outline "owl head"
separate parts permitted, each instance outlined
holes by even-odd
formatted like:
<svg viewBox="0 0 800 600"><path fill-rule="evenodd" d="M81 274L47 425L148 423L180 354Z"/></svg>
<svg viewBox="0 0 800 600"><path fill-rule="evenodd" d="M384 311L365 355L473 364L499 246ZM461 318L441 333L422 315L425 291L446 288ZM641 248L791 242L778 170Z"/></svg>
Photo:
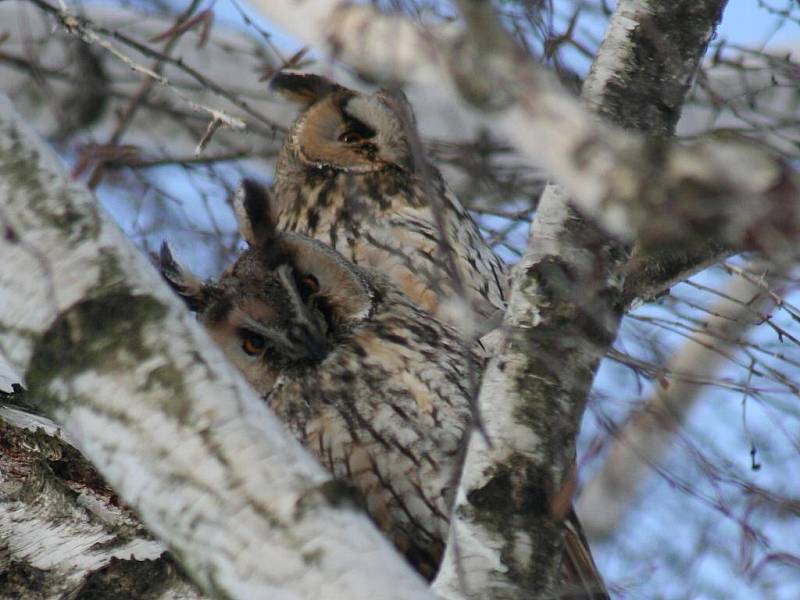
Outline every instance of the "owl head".
<svg viewBox="0 0 800 600"><path fill-rule="evenodd" d="M235 198L235 207L240 231L249 246L231 267L224 271L218 281L201 281L178 263L166 243L162 245L160 259L162 275L193 311L228 357L261 394L269 393L277 376L285 369L300 368L321 362L341 337L345 335L359 322L370 317L377 296L366 274L329 247L302 235L278 232L270 219L265 189L254 182L245 180Z"/></svg>
<svg viewBox="0 0 800 600"><path fill-rule="evenodd" d="M407 133L409 127L415 127L414 117L410 106L402 93L382 90L372 94L363 94L349 89L318 75L283 70L271 79L271 87L292 101L303 105L303 110L293 125L285 143L279 163L302 168L309 167L325 168L358 173L374 172L389 169L413 171L414 161Z"/></svg>

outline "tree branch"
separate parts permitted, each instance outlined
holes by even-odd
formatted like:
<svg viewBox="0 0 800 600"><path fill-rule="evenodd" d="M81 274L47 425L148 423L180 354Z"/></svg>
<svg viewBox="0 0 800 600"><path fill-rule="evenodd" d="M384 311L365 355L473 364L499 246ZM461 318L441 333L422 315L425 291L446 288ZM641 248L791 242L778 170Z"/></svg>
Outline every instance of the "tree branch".
<svg viewBox="0 0 800 600"><path fill-rule="evenodd" d="M667 109L635 110L628 114L645 114L642 124L631 123L610 95L601 113L616 118L619 125L656 134L647 138L597 120L551 76L521 51L505 42L488 50L479 40L448 27L419 29L403 17L386 15L373 7L352 5L334 0L301 3L257 0L253 4L268 18L302 40L321 47L374 78L412 83L432 89L456 90L464 102L481 110L483 123L503 132L528 158L545 167L570 194L574 205L624 242L638 241L647 247L680 244L692 236L712 237L732 247L794 254L800 224L797 174L760 145L740 140L703 140L688 147L664 140L664 132L674 126L683 97L695 70L679 79L672 95L666 97ZM667 90L656 81L667 82L664 73L682 68L675 60L701 24L717 18L720 12L705 12L720 3L700 2L677 11L672 3L651 3L652 9L632 0L621 4L613 34L653 43L648 52L668 57L660 62L667 70L654 74L644 61L638 61L649 81L649 93ZM670 14L688 23L687 35L662 27L671 25ZM626 88L611 82L603 87L621 100ZM595 79L604 79L608 74L602 60L595 62ZM647 125L657 118L664 119L664 127L657 129ZM379 42L389 35L394 42L390 46Z"/></svg>
<svg viewBox="0 0 800 600"><path fill-rule="evenodd" d="M747 331L764 320L763 312L770 300L768 288L762 288L743 278L736 276L720 295L721 299L711 312L702 332L697 332L675 355L660 377L651 396L646 398L615 435L615 440L601 469L586 485L576 506L589 535L595 537L605 537L611 535L636 503L644 480L661 462L674 437L683 425L688 414L707 386L696 382L710 380L729 355L729 350L737 346ZM758 270L754 264L747 270Z"/></svg>
<svg viewBox="0 0 800 600"><path fill-rule="evenodd" d="M467 597L517 598L546 597L562 592L559 571L564 533L561 522L569 511L574 483L574 440L597 366L614 339L621 314L622 282L618 272L628 253L570 210L566 193L552 184L545 190L531 228L528 247L517 268L509 307L504 322L505 344L484 375L480 406L492 448L480 436L472 436L457 498L446 557L434 588L445 598L459 598L465 586ZM582 93L590 106L621 125L670 135L677 121L682 100L716 26L724 0L703 3L707 18L696 22L677 57L670 53L646 55L641 46L653 47L632 23L669 15L670 11L698 6L694 0L659 7L639 2L619 2ZM489 4L463 1L472 29L482 28L483 60L501 60L492 56L492 47L503 52L507 45L487 39ZM686 24L665 18L659 34L667 35ZM648 110L659 105L664 94L674 99L669 111ZM633 105L646 116L634 124L628 119ZM622 87L649 92L635 98L620 92ZM654 90L651 70L655 68L664 76Z"/></svg>
<svg viewBox="0 0 800 600"><path fill-rule="evenodd" d="M62 140L72 134L90 132L98 139L111 137L118 123L118 114L125 111L136 96L144 77L132 72L130 67L101 47L88 44L77 35L54 25L65 14L48 4L9 0L0 4L0 23L12 23L24 20L29 26L5 30L0 55L0 91L14 98L22 114L47 136ZM267 148L277 149L279 142L275 139L276 123L286 123L293 114L291 110L271 100L264 84L259 82L257 73L275 66L276 57L250 36L217 24L207 44L200 46L197 31L186 32L177 40L176 47L184 58L165 63L164 73L170 84L157 86L149 97L140 103L141 112L132 125L127 140L148 152L162 151L166 148L177 154L191 154L209 123L210 117L192 106L203 105L224 111L238 119L247 119L249 130L258 135L258 141L224 128L214 138L214 148L249 150ZM164 31L164 18L117 7L85 6L83 26L97 36L108 38L124 24L125 40L147 40ZM137 48L147 47L151 54L144 56L123 41L118 44L143 69L150 58L160 59L164 54L158 46L138 42ZM248 78L242 78L242 72L253 74Z"/></svg>
<svg viewBox="0 0 800 600"><path fill-rule="evenodd" d="M0 404L0 537L3 541L0 559L4 597L40 599L87 596L98 597L155 597L188 600L202 599L198 590L188 582L166 552L166 547L151 536L105 484L97 473L73 447L59 437L60 432L52 422Z"/></svg>
<svg viewBox="0 0 800 600"><path fill-rule="evenodd" d="M216 108L246 122L249 136L223 127L215 133L208 154L239 153L246 155L268 156L278 151L283 137L275 133L293 120L297 108L277 101L259 75L278 69L283 62L274 45L246 30L234 29L216 22L205 45L199 45L200 32L193 30L182 33L176 47L177 58L166 59L158 44L146 42L164 31L164 17L127 8L95 4L82 7L83 24L104 39L111 40L146 69L151 59L163 62L165 75L180 97L162 85L156 86L148 97L141 101L136 119L128 125L126 139L144 157L170 155L191 156L208 125L208 116L191 108L182 98L190 98L194 103ZM0 91L14 99L19 110L44 136L62 141L77 133L99 140L109 138L117 125L117 115L132 103L143 78L102 47L90 46L55 23L61 14L51 1L48 13L26 0L5 0L0 3L0 23L27 22L28 27L0 28ZM456 113L442 102L438 111L426 110L418 116L428 137L461 144L478 136L480 128L473 115ZM324 71L341 83L352 83L352 75L337 65L325 64ZM112 35L120 30L126 34L117 38ZM139 49L148 49L146 56Z"/></svg>
<svg viewBox="0 0 800 600"><path fill-rule="evenodd" d="M17 371L24 373L32 403L64 429L117 493L138 515L151 532L166 542L193 580L208 594L230 598L317 598L322 588L327 598L370 599L430 598L425 585L327 473L293 440L156 274L84 189L70 181L55 156L2 98L0 102L0 250L0 333L0 349Z"/></svg>
<svg viewBox="0 0 800 600"><path fill-rule="evenodd" d="M672 247L665 249L654 249L648 253L635 250L630 259L623 269L625 281L622 301L622 305L627 310L656 299L677 284L734 254L733 250L719 244L705 240L699 240L694 244L690 244L685 247Z"/></svg>

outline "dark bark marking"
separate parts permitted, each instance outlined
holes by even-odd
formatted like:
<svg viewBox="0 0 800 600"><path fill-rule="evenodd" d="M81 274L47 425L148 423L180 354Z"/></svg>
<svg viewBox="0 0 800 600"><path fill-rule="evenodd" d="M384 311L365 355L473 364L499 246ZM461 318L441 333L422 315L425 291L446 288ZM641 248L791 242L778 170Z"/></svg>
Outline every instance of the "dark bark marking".
<svg viewBox="0 0 800 600"><path fill-rule="evenodd" d="M47 389L50 381L57 377L72 378L90 369L102 372L120 372L135 368L151 356L156 349L147 346L141 333L149 324L158 323L166 315L167 307L151 296L138 295L118 286L115 291L79 302L62 312L45 333L38 339L27 375L31 392L29 396L45 414L51 415L59 402ZM143 386L144 390L158 388L170 391L170 403L165 407L168 413L180 419L188 409L183 401L185 394L180 369L169 363L152 370Z"/></svg>

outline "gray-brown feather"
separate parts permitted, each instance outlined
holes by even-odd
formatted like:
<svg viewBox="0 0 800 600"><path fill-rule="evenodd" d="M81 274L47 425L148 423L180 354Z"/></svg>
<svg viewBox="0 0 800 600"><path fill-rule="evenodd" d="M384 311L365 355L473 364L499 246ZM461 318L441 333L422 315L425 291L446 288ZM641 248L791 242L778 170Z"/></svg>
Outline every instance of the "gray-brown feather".
<svg viewBox="0 0 800 600"><path fill-rule="evenodd" d="M466 353L457 333L408 301L389 284L380 290L381 299L371 319L357 326L339 342L329 356L313 369L289 371L279 377L267 401L302 442L336 477L348 479L363 493L370 516L417 568L429 577L434 575L444 548L455 488L471 418L467 386L470 361L476 359Z"/></svg>
<svg viewBox="0 0 800 600"><path fill-rule="evenodd" d="M414 167L425 157L413 157L406 133L413 125L410 107L399 97L381 92L367 96L341 87L329 87L302 112L293 126L281 151L270 199L271 207L279 229L299 232L328 243L353 262L379 269L387 274L412 300L451 324L463 327L463 314L456 310L457 287L448 267L448 252L443 248L434 210L435 205L440 205L443 227L468 303L483 320L495 316L506 306L507 272L505 265L485 242L472 218L449 190L436 167L428 162L422 174ZM354 122L361 123L361 134L375 133L359 143L345 143L347 127ZM429 196L429 189L437 196L436 203Z"/></svg>
<svg viewBox="0 0 800 600"><path fill-rule="evenodd" d="M205 284L204 297L210 300L198 308L199 318L219 345L301 442L337 477L349 480L363 495L368 512L383 531L424 575L434 576L443 551L463 449L471 424L468 371L477 358L464 346L457 331L414 304L381 273L353 265L329 247L299 234L270 233L269 243L255 242L218 281ZM265 339L259 354L247 353L253 335ZM315 285L310 293L302 294L301 283L311 276ZM304 335L291 336L287 333L298 328ZM324 347L324 354L313 351Z"/></svg>

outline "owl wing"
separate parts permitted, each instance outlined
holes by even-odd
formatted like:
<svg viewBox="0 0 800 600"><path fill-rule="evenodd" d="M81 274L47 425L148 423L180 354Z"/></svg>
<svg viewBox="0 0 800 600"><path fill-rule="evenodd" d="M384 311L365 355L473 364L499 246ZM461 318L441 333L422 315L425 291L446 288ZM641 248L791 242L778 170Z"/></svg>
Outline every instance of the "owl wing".
<svg viewBox="0 0 800 600"><path fill-rule="evenodd" d="M461 330L464 326L465 317L486 322L501 316L506 304L508 284L507 266L487 245L468 213L458 204L443 215L445 239L443 244L440 229L429 206L416 207L412 206L403 207L372 227L359 252L362 262L384 271L407 296L433 314ZM452 266L456 271L456 276L452 277Z"/></svg>
<svg viewBox="0 0 800 600"><path fill-rule="evenodd" d="M457 333L395 292L384 290L387 296L382 311L348 340L341 342L327 359L313 369L283 376L267 401L304 445L337 478L347 480L360 492L371 518L424 577L434 577L444 549L457 479L463 458L463 448L471 428L471 413L465 381L473 357L460 341Z"/></svg>
<svg viewBox="0 0 800 600"><path fill-rule="evenodd" d="M593 559L589 545L580 522L575 512L572 508L564 521L565 531L564 564L568 588L565 594L561 596L567 600L610 600L609 596L602 578Z"/></svg>

